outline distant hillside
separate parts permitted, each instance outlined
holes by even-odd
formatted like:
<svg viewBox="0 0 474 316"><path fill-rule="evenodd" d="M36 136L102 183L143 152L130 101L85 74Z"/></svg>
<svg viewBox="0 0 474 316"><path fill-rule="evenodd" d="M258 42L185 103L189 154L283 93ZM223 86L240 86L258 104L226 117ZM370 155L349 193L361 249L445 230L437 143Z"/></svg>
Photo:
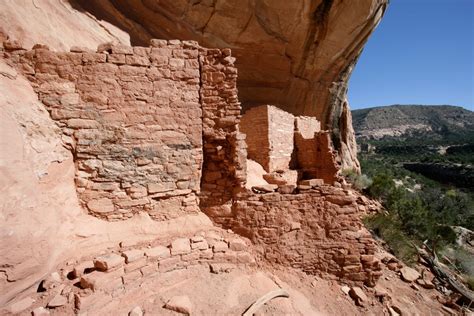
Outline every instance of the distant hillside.
<svg viewBox="0 0 474 316"><path fill-rule="evenodd" d="M456 140L461 142L466 141L473 140L474 134L474 112L465 109L457 106L444 105L440 106L424 105L390 105L392 106L379 107L356 110L352 111L354 129L358 139L373 139L390 138L403 139L416 138L427 136L431 140L442 140L452 142Z"/></svg>

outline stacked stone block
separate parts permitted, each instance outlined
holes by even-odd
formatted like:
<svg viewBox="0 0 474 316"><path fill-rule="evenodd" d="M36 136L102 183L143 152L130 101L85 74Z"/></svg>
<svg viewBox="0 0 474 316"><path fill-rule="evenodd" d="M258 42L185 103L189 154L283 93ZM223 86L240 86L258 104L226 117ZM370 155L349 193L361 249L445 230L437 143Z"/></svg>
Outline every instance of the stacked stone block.
<svg viewBox="0 0 474 316"><path fill-rule="evenodd" d="M331 184L336 180L340 167L336 159L337 155L333 148L329 132L325 131L316 132L310 137L306 137L302 132L298 131L295 134L296 155L298 163L298 167L302 174L302 177L307 179L316 178L323 179L326 183Z"/></svg>
<svg viewBox="0 0 474 316"><path fill-rule="evenodd" d="M295 117L291 114L273 106L267 106L268 110L268 130L267 134L269 138L269 157L268 172L283 171L290 169L294 146L294 125Z"/></svg>
<svg viewBox="0 0 474 316"><path fill-rule="evenodd" d="M279 193L255 194L248 192L239 194L238 198L233 207L234 216L229 227L237 233L249 238L254 243L263 247L265 258L271 262L302 269L306 273L330 276L356 283L363 283L373 286L381 274L379 262L374 256L376 245L370 234L364 227L360 218L361 210L366 208L364 200L348 191L317 183L302 190L291 191L286 194Z"/></svg>
<svg viewBox="0 0 474 316"><path fill-rule="evenodd" d="M294 116L274 106L268 105L263 105L247 110L242 117L240 124L241 131L246 134L248 150L248 158L257 161L269 173L282 170L289 170L294 146L293 140L294 136Z"/></svg>
<svg viewBox="0 0 474 316"><path fill-rule="evenodd" d="M258 162L269 173L287 171L292 168L299 171L301 177L308 179L313 178L320 178L329 183L333 183L339 170L336 160L336 153L333 149L329 133L321 130L320 123L315 117L295 116L271 105L263 105L247 110L242 117L240 124L241 131L246 134L248 157Z"/></svg>
<svg viewBox="0 0 474 316"><path fill-rule="evenodd" d="M200 190L202 156L202 110L199 102L200 76L198 56L200 47L194 42L152 40L151 47L133 47L107 44L99 46L97 53L74 48L68 53L52 52L42 45L24 53L21 61L41 100L46 106L52 117L62 129L64 142L68 144L73 152L77 168L76 183L80 199L92 215L110 220L126 219L139 211L145 211L159 221L198 211L197 195Z"/></svg>
<svg viewBox="0 0 474 316"><path fill-rule="evenodd" d="M237 265L248 266L256 265L254 257L248 250L248 241L234 236L224 236L210 230L205 234L188 237L182 237L172 240L169 245L157 244L145 248L133 247L127 249L98 256L91 260L83 261L75 265L71 274L73 283L77 281L80 288L75 288L75 307L82 312L94 310L104 303L104 295L110 294L116 296L131 288L139 286L147 278L152 278L157 275L179 269L185 269L190 266L206 264L210 266L210 272L219 273L216 269L232 268Z"/></svg>
<svg viewBox="0 0 474 316"><path fill-rule="evenodd" d="M92 215L109 220L125 219L140 211L146 211L155 220L163 220L198 211L198 194L201 208L216 222L252 239L261 248L268 261L303 269L307 273L333 275L350 281L371 284L380 276L378 262L373 256L375 245L358 216L367 208L348 191L324 185L321 180L304 183L296 188L292 185L271 186L268 194L257 195L244 190L247 152L244 134L239 132L240 110L236 87L237 71L229 49L202 49L195 42L152 40L150 47L133 47L104 44L95 52L74 48L68 53L51 52L44 45L36 45L30 52L20 48L9 49L5 54L31 81L40 99L62 130L64 144L71 149L77 169L75 181L80 200ZM242 242L196 236L173 241L170 247L158 246L148 249L127 249L121 256L115 255L81 263L71 273L77 278L84 278L83 287L94 290L102 286L122 287L144 276L211 260L215 262L253 262L253 258L244 250L249 246ZM287 168L288 155L296 146L298 165L312 178L319 178L331 183L338 169L328 133L320 131L319 123L311 118L298 118L277 109L270 117L266 110L267 128L256 136L271 138L284 137L275 143L276 153L267 155L269 159L281 158L285 165L273 164L282 169ZM89 298L78 296L77 305L84 306ZM100 281L104 275L112 277L114 281ZM288 136L294 133L295 146ZM249 145L253 140L249 133Z"/></svg>
<svg viewBox="0 0 474 316"><path fill-rule="evenodd" d="M248 158L257 162L269 173L270 157L270 145L268 119L268 106L259 106L248 109L242 116L239 127L242 133L246 135L247 152Z"/></svg>
<svg viewBox="0 0 474 316"><path fill-rule="evenodd" d="M208 49L201 51L200 59L201 69L201 100L203 115L203 148L204 154L203 175L201 184L200 207L207 213L217 212L221 213L229 210L233 195L235 190L244 187L246 176L246 152L245 135L239 132L239 125L241 108L237 93L237 70L234 64L235 59L231 55L230 49Z"/></svg>

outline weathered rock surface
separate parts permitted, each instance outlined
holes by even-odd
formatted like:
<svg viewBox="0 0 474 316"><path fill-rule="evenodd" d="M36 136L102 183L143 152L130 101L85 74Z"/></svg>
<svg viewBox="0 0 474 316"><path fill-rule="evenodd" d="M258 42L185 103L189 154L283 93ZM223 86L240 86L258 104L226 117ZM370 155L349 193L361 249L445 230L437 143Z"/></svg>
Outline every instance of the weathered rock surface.
<svg viewBox="0 0 474 316"><path fill-rule="evenodd" d="M403 267L400 271L402 279L407 282L412 282L417 280L420 276L419 272L412 268L408 267Z"/></svg>
<svg viewBox="0 0 474 316"><path fill-rule="evenodd" d="M9 36L18 41L25 48L29 49L34 45L39 43L48 45L56 50L68 50L74 46L77 48L82 47L95 50L98 44L109 41L120 42L124 44L130 44L130 36L125 32L105 21L99 21L92 16L73 8L70 1L49 1L7 0L0 2L0 41L3 41L2 36Z"/></svg>
<svg viewBox="0 0 474 316"><path fill-rule="evenodd" d="M360 287L352 287L349 292L349 294L355 301L358 305L361 305L368 300L367 296Z"/></svg>
<svg viewBox="0 0 474 316"><path fill-rule="evenodd" d="M348 79L355 63L368 37L383 16L388 0L360 0L355 3L341 0L257 1L222 0L197 2L188 0L141 1L137 2L101 0L79 0L80 5L100 19L105 20L129 32L133 44L145 44L152 38L176 38L197 40L203 45L209 47L231 47L237 60L236 65L239 70L239 96L245 107L254 104L275 104L294 114L314 115L321 121L323 129L333 129L340 144L336 144L346 166L358 168L349 111L345 97Z"/></svg>
<svg viewBox="0 0 474 316"><path fill-rule="evenodd" d="M174 296L166 303L165 308L175 311L182 314L189 315L190 315L192 310L192 306L193 306L188 296Z"/></svg>
<svg viewBox="0 0 474 316"><path fill-rule="evenodd" d="M129 313L129 316L143 316L143 312L142 309L138 306L134 307Z"/></svg>

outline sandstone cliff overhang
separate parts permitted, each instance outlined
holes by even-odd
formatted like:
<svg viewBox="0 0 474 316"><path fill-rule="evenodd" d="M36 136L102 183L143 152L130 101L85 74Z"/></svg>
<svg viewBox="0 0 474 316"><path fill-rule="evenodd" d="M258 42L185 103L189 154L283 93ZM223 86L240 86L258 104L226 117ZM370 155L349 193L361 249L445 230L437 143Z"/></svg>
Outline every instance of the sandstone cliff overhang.
<svg viewBox="0 0 474 316"><path fill-rule="evenodd" d="M150 38L198 40L205 47L230 47L237 58L239 98L244 110L254 105L269 104L276 105L293 114L315 116L321 123L323 129L332 131L331 136L344 167L359 170L352 127L344 116L351 115L345 108L348 79L368 37L380 21L388 4L388 0L360 0L354 1L332 0L300 0L296 1L278 0L272 1L208 0L204 1L178 0L144 1L76 0L77 5L96 16L117 26L130 34L132 44L147 44Z"/></svg>

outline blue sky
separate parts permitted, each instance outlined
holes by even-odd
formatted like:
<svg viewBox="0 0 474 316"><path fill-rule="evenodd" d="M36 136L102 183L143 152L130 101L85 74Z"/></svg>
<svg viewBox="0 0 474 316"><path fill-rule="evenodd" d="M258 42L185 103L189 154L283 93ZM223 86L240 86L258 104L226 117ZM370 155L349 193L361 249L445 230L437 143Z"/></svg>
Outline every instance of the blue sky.
<svg viewBox="0 0 474 316"><path fill-rule="evenodd" d="M474 111L474 0L392 0L381 23L369 39L351 77L349 85L349 102L352 109L395 104L448 104L461 106Z"/></svg>

